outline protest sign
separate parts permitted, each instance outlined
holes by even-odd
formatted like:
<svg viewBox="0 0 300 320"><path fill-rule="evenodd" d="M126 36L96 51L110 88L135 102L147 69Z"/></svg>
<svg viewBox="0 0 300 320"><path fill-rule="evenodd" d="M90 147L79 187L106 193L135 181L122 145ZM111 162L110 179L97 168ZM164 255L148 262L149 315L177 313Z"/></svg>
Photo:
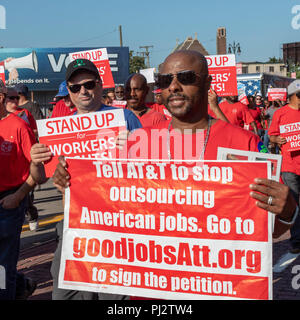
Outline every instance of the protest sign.
<svg viewBox="0 0 300 320"><path fill-rule="evenodd" d="M102 80L103 88L111 88L115 87L114 80L112 74L112 72L110 66L107 52L106 48L102 48L100 49L96 49L90 50L71 53L69 54L71 63L73 60L83 58L92 61L96 66L99 72L100 76Z"/></svg>
<svg viewBox="0 0 300 320"><path fill-rule="evenodd" d="M269 88L267 93L268 97L268 101L273 101L277 100L286 101L287 99L287 92L286 88Z"/></svg>
<svg viewBox="0 0 300 320"><path fill-rule="evenodd" d="M112 105L113 107L122 108L124 109L125 107L126 109L127 101L125 100L113 100Z"/></svg>
<svg viewBox="0 0 300 320"><path fill-rule="evenodd" d="M122 294L163 299L272 299L272 235L270 214L254 205L256 201L249 196L249 185L257 176L267 178L267 170L271 169L268 162L210 161L183 162L179 164L173 161L102 161L87 159L68 159L68 169L72 178L70 189L66 189L62 254L58 288Z"/></svg>
<svg viewBox="0 0 300 320"><path fill-rule="evenodd" d="M235 54L228 54L226 55L217 55L205 56L208 64L208 69L209 73L212 77L211 88L217 92L218 96L238 96L237 89L237 75L235 58Z"/></svg>
<svg viewBox="0 0 300 320"><path fill-rule="evenodd" d="M0 61L0 78L3 82L5 85L5 68L3 60L1 63Z"/></svg>
<svg viewBox="0 0 300 320"><path fill-rule="evenodd" d="M143 69L139 70L139 73L143 75L146 79L148 84L151 83L155 83L154 72L155 74L155 68L146 68L148 69Z"/></svg>
<svg viewBox="0 0 300 320"><path fill-rule="evenodd" d="M237 84L238 96L238 100L242 103L246 105L250 104L249 103L246 93L246 88L245 84L241 83L239 83Z"/></svg>
<svg viewBox="0 0 300 320"><path fill-rule="evenodd" d="M117 151L115 141L120 130L126 130L126 126L123 109L104 111L64 117L37 120L37 126L39 137L39 142L47 145L51 150L53 156L50 161L45 163L45 169L47 177L51 177L55 170L60 155L76 157L109 158L115 158Z"/></svg>
<svg viewBox="0 0 300 320"><path fill-rule="evenodd" d="M278 128L280 128L280 135L285 138L287 142L284 146L286 151L295 151L300 150L300 122L296 122L298 123L293 123L282 125Z"/></svg>
<svg viewBox="0 0 300 320"><path fill-rule="evenodd" d="M270 179L274 180L278 182L279 182L281 169L282 159L282 155L260 152L254 152L242 150L228 148L218 147L217 161L218 160L229 160L252 161L270 161L271 163L271 174Z"/></svg>

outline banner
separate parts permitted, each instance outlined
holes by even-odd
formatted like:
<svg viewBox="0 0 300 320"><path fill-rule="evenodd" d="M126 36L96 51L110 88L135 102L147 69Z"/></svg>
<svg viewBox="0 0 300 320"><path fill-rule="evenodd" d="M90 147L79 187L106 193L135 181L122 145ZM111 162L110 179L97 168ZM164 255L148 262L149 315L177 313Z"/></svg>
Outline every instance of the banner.
<svg viewBox="0 0 300 320"><path fill-rule="evenodd" d="M212 77L211 88L216 92L218 96L238 96L237 87L237 74L236 69L235 54L229 54L227 55L217 55L205 56L208 64L208 69L209 73Z"/></svg>
<svg viewBox="0 0 300 320"><path fill-rule="evenodd" d="M116 158L116 145L115 140L121 130L126 130L126 125L123 110L115 110L97 112L71 116L37 120L37 126L40 143L45 144L51 149L53 156L50 161L45 163L46 176L51 177L55 171L58 161L58 157L61 155L73 157L104 158Z"/></svg>
<svg viewBox="0 0 300 320"><path fill-rule="evenodd" d="M70 188L66 188L62 253L58 288L120 294L162 299L272 299L272 227L270 214L255 205L256 200L249 197L249 184L253 182L255 177L267 177L267 172L270 168L270 162L249 162L231 161L180 162L182 163L159 161L151 162L134 160L130 161L102 161L86 159L68 159L69 171L72 177Z"/></svg>
<svg viewBox="0 0 300 320"><path fill-rule="evenodd" d="M102 80L103 88L111 88L115 87L115 85L114 81L110 67L108 56L106 48L101 48L103 49L97 49L85 51L70 53L70 62L74 61L72 60L83 58L92 61L96 66L99 72L100 76Z"/></svg>
<svg viewBox="0 0 300 320"><path fill-rule="evenodd" d="M287 99L287 92L286 88L269 88L268 91L268 101L273 101L277 100L286 101Z"/></svg>
<svg viewBox="0 0 300 320"><path fill-rule="evenodd" d="M282 125L278 128L280 128L280 135L286 139L287 143L284 147L286 151L295 151L300 150L300 122L296 122L298 123L293 123Z"/></svg>
<svg viewBox="0 0 300 320"><path fill-rule="evenodd" d="M21 83L27 85L30 91L53 91L57 92L59 86L65 79L66 69L70 62L70 53L75 52L87 51L97 49L97 47L70 47L64 48L60 47L58 48L2 48L0 51L0 61L5 62L10 61L8 67L10 68L5 70L6 84L11 86ZM129 47L106 47L110 66L115 84L124 84L129 74Z"/></svg>

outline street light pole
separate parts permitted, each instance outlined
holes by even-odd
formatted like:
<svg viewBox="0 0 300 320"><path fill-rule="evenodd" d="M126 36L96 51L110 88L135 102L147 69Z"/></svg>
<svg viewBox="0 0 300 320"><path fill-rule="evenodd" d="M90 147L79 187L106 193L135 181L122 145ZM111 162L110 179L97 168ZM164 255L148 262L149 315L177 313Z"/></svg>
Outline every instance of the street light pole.
<svg viewBox="0 0 300 320"><path fill-rule="evenodd" d="M236 52L239 56L241 54L241 50L240 45L239 43L235 43L235 41L233 41L233 44L229 44L228 49L228 53L231 53L236 54Z"/></svg>

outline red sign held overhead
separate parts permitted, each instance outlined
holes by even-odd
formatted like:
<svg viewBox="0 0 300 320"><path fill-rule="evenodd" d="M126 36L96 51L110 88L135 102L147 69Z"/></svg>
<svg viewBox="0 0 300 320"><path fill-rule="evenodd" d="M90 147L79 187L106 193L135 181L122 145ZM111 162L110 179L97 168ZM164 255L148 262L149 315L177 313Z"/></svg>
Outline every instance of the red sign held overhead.
<svg viewBox="0 0 300 320"><path fill-rule="evenodd" d="M87 59L93 62L96 66L99 72L100 76L102 80L103 88L111 88L115 87L115 85L110 66L107 52L106 48L100 48L102 49L97 49L72 53L70 53L70 61L72 61L78 58L82 58Z"/></svg>
<svg viewBox="0 0 300 320"><path fill-rule="evenodd" d="M237 72L236 69L235 54L229 54L227 55L218 55L206 56L206 61L207 59L209 73L212 77L211 88L220 96L238 96L237 85L237 80L236 76Z"/></svg>
<svg viewBox="0 0 300 320"><path fill-rule="evenodd" d="M286 101L287 99L287 92L286 88L269 88L268 91L267 96L268 94L268 101L273 101L277 100Z"/></svg>

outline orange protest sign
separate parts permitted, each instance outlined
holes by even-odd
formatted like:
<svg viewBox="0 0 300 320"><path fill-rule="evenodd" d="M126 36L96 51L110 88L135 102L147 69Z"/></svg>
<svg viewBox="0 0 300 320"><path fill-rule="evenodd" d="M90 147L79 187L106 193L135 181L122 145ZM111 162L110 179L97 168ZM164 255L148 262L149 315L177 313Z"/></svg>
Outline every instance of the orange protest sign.
<svg viewBox="0 0 300 320"><path fill-rule="evenodd" d="M269 214L255 205L255 200L249 197L249 185L257 176L266 177L269 163L229 162L208 161L192 163L127 161L99 161L83 159L68 159L69 169L72 178L70 187L66 192L64 229L61 266L59 277L59 288L94 291L166 299L272 299L272 226Z"/></svg>
<svg viewBox="0 0 300 320"><path fill-rule="evenodd" d="M51 177L55 170L60 155L75 157L100 158L117 158L116 142L116 138L121 130L126 130L126 125L123 110L117 109L115 110L103 111L65 117L61 117L39 120L37 120L37 125L39 137L39 142L47 145L50 149L53 155L52 159L45 164L46 177Z"/></svg>
<svg viewBox="0 0 300 320"><path fill-rule="evenodd" d="M109 60L106 48L102 48L100 49L96 49L90 50L71 53L69 54L71 63L73 60L83 58L92 61L96 66L99 72L102 82L103 88L111 88L115 87L114 81L111 70L109 62Z"/></svg>

